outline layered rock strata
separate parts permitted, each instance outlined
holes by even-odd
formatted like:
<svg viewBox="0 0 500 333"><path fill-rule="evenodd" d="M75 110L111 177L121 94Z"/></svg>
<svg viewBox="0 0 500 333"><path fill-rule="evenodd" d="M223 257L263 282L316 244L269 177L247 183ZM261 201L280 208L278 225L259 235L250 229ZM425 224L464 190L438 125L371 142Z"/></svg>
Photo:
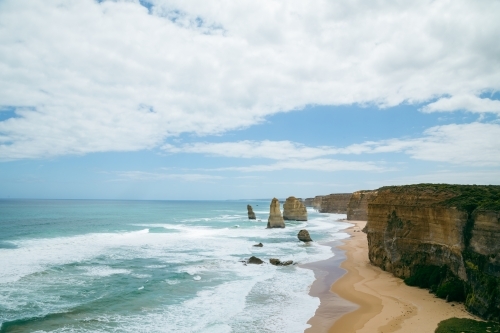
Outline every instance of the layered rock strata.
<svg viewBox="0 0 500 333"><path fill-rule="evenodd" d="M306 207L312 207L322 213L334 213L345 214L347 213L347 209L352 193L333 193L335 194L324 195L320 195L313 198L306 198L304 202Z"/></svg>
<svg viewBox="0 0 500 333"><path fill-rule="evenodd" d="M353 193L349 201L347 208L347 220L360 221L367 221L368 215L368 202L378 193L376 191L363 190L365 191L358 191Z"/></svg>
<svg viewBox="0 0 500 333"><path fill-rule="evenodd" d="M324 213L329 213L346 214L348 205L352 195L352 193L336 193L334 194L330 194L322 197L319 208L318 207L319 212Z"/></svg>
<svg viewBox="0 0 500 333"><path fill-rule="evenodd" d="M286 200L283 206L283 219L286 220L307 221L307 209L301 201L294 197L290 195Z"/></svg>
<svg viewBox="0 0 500 333"><path fill-rule="evenodd" d="M317 196L313 198L306 198L304 201L305 206L308 207L312 207L316 209L317 211L321 207L321 203L323 196Z"/></svg>
<svg viewBox="0 0 500 333"><path fill-rule="evenodd" d="M464 300L466 308L471 312L489 320L500 321L500 186L478 186L431 184L414 185L386 187L381 188L368 204L368 220L366 229L369 248L369 259L373 264L402 278L409 284L430 288L437 296L451 300Z"/></svg>
<svg viewBox="0 0 500 333"><path fill-rule="evenodd" d="M270 214L268 220L267 228L285 228L285 225L284 220L281 213L279 200L277 198L273 198L271 203L270 206Z"/></svg>
<svg viewBox="0 0 500 333"><path fill-rule="evenodd" d="M253 219L255 220L256 219L255 212L254 214L253 209L251 205L247 205L248 217L248 219Z"/></svg>

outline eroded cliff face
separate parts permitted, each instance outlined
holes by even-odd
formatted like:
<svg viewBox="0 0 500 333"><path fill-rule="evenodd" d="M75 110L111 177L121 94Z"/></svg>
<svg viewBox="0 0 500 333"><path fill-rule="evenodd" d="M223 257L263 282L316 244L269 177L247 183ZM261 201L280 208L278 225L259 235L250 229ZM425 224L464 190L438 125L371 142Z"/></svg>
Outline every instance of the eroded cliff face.
<svg viewBox="0 0 500 333"><path fill-rule="evenodd" d="M368 215L368 202L378 193L376 191L363 190L365 191L358 191L353 193L349 201L347 208L347 219L355 221L367 221Z"/></svg>
<svg viewBox="0 0 500 333"><path fill-rule="evenodd" d="M491 199L481 201L482 186L471 187L473 192L464 191L465 187L444 185L420 184L421 185L398 186L381 188L368 204L368 221L366 229L369 248L369 258L372 263L415 285L429 288L440 297L454 299L463 299L468 310L486 319L500 321L500 214L498 210L482 207L482 203ZM484 187L484 196L495 199L496 193L500 194L500 186L494 187ZM479 199L467 201L467 193L476 193Z"/></svg>
<svg viewBox="0 0 500 333"><path fill-rule="evenodd" d="M298 199L292 196L288 197L283 205L283 219L286 220L307 221L307 210L303 203Z"/></svg>
<svg viewBox="0 0 500 333"><path fill-rule="evenodd" d="M312 207L318 210L321 206L321 203L323 196L317 196L313 198L306 198L304 201L305 206L308 207Z"/></svg>
<svg viewBox="0 0 500 333"><path fill-rule="evenodd" d="M334 193L336 194L331 194L321 197L321 201L318 210L322 213L330 213L347 214L347 207L350 199L353 193Z"/></svg>

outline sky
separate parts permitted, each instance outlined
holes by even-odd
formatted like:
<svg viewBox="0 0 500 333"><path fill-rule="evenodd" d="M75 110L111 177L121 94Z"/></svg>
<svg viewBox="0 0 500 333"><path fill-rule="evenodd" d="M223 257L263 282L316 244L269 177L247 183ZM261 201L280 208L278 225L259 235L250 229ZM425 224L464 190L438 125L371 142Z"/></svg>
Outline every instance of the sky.
<svg viewBox="0 0 500 333"><path fill-rule="evenodd" d="M0 198L186 200L210 200L303 197L417 183L500 184L500 3L495 0L464 1L460 0L409 1L313 0L211 0L0 0Z"/></svg>

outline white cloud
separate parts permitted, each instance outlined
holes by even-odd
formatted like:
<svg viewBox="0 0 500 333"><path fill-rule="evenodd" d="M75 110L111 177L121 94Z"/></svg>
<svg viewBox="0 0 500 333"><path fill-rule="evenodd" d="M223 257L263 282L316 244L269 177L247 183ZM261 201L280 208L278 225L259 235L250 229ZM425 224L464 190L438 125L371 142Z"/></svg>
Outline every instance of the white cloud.
<svg viewBox="0 0 500 333"><path fill-rule="evenodd" d="M358 103L374 103L381 106L397 105L402 102L421 102L445 95L453 96L476 95L484 91L498 91L500 87L500 19L500 2L494 1L439 0L409 3L405 1L283 1L273 0L209 1L152 0L151 12L134 0L96 2L91 0L3 0L0 6L0 107L10 106L16 108L17 117L0 122L0 159L36 158L105 151L125 151L145 149L161 145L165 138L188 132L202 135L219 133L256 124L270 114L300 108L308 104L336 105Z"/></svg>
<svg viewBox="0 0 500 333"><path fill-rule="evenodd" d="M272 141L268 140L260 141L254 141L246 140L244 141L213 143L199 143L187 144L179 147L167 144L162 147L165 151L172 153L200 153L218 156L244 158L264 158L278 160L293 159L297 158L310 159L337 153L336 148L323 146L317 147L309 147L298 143L287 141Z"/></svg>
<svg viewBox="0 0 500 333"><path fill-rule="evenodd" d="M263 164L240 167L229 167L214 169L212 170L223 171L257 172L263 172L284 170L288 169L299 170L322 171L326 172L345 171L388 171L389 169L379 166L373 162L367 162L347 161L331 159L320 159L302 160L285 160L270 164Z"/></svg>
<svg viewBox="0 0 500 333"><path fill-rule="evenodd" d="M179 174L163 173L155 172L133 171L124 171L116 173L118 178L112 181L123 181L127 180L142 181L160 180L171 179L176 179L186 181L206 181L223 179L223 177L204 174L197 174L191 173Z"/></svg>
<svg viewBox="0 0 500 333"><path fill-rule="evenodd" d="M379 153L404 152L413 158L421 160L445 162L475 166L492 166L496 165L500 166L500 124L470 123L472 124L455 124L432 127L425 131L423 137L414 139L395 139L373 142L367 142L349 146L339 151L346 154Z"/></svg>
<svg viewBox="0 0 500 333"><path fill-rule="evenodd" d="M488 98L480 98L476 96L472 95L462 95L460 96L446 97L438 100L425 106L422 110L423 111L428 113L432 112L465 110L466 111L478 113L488 113L486 112L496 113L500 114L500 100L492 100Z"/></svg>
<svg viewBox="0 0 500 333"><path fill-rule="evenodd" d="M167 145L163 147L167 152L176 153L199 153L219 156L241 158L262 158L278 160L275 164L225 168L221 170L258 171L270 171L286 169L329 171L350 170L381 171L387 169L373 162L342 161L337 159L317 158L332 155L353 155L387 153L405 153L416 159L422 160L444 162L474 166L485 166L500 165L500 124L476 123L469 124L455 124L431 127L424 132L422 137L409 139L393 139L377 141L369 141L340 148L323 146L317 147L309 147L301 144L288 141L246 141L215 143L196 143L179 146Z"/></svg>

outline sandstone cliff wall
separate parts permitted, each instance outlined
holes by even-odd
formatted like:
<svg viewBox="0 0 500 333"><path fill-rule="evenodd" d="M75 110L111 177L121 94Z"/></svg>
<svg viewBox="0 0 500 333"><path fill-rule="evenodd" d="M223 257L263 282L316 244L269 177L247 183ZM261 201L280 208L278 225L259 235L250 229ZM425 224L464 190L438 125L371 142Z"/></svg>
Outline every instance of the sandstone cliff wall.
<svg viewBox="0 0 500 333"><path fill-rule="evenodd" d="M368 215L368 202L376 195L377 191L363 190L365 191L358 191L353 193L349 201L347 209L347 219L355 221L367 221Z"/></svg>
<svg viewBox="0 0 500 333"><path fill-rule="evenodd" d="M463 299L468 310L486 319L500 321L500 208L500 186L459 186L424 184L399 186L381 188L368 204L368 222L365 230L368 236L369 258L372 263L404 279L406 283L429 288L439 296L445 298Z"/></svg>
<svg viewBox="0 0 500 333"><path fill-rule="evenodd" d="M322 213L330 213L347 214L347 207L351 197L353 193L334 193L336 194L331 194L324 196L322 196L318 210Z"/></svg>
<svg viewBox="0 0 500 333"><path fill-rule="evenodd" d="M321 206L321 203L323 196L317 196L313 198L306 198L304 201L305 206L308 207L312 207L318 210Z"/></svg>
<svg viewBox="0 0 500 333"><path fill-rule="evenodd" d="M336 194L323 195L319 195L313 198L307 198L303 201L306 207L312 207L316 209L322 213L331 213L346 214L348 205L352 194L350 193L334 193Z"/></svg>

